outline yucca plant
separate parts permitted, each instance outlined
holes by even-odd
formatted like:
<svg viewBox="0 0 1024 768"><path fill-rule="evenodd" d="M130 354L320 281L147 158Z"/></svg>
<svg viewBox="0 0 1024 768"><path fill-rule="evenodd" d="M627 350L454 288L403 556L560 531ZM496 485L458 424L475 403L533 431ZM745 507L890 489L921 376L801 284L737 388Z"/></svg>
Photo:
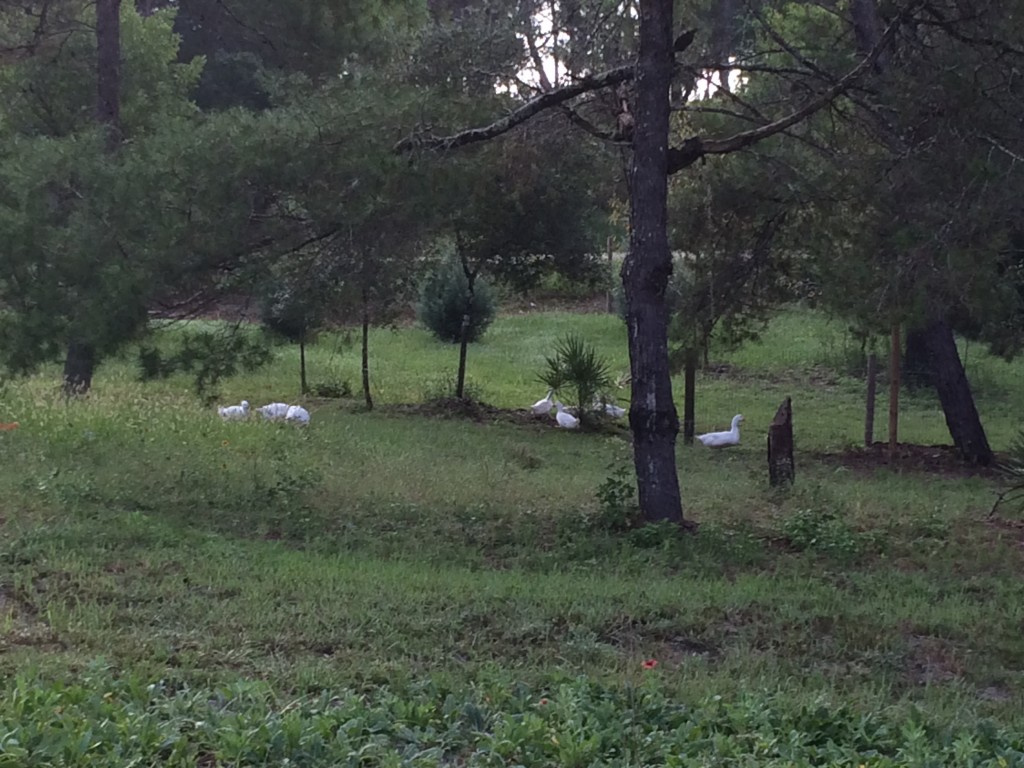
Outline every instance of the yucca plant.
<svg viewBox="0 0 1024 768"><path fill-rule="evenodd" d="M1000 466L1004 487L997 499L990 514L994 514L1000 505L1008 503L1024 510L1024 430L1021 430L1014 442L1010 446L1007 459Z"/></svg>
<svg viewBox="0 0 1024 768"><path fill-rule="evenodd" d="M598 354L595 348L579 336L571 334L556 342L554 355L545 357L547 368L538 376L539 380L556 393L568 405L576 406L578 416L585 422L593 418L594 400L613 386L609 363Z"/></svg>

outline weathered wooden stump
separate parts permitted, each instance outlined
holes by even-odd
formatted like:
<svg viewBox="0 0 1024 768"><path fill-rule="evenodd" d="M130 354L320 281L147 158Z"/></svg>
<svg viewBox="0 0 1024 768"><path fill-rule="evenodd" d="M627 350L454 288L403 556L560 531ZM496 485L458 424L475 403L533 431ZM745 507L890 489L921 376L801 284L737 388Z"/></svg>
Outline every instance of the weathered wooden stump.
<svg viewBox="0 0 1024 768"><path fill-rule="evenodd" d="M791 485L795 479L795 466L793 454L792 410L791 398L786 398L779 408L769 427L767 440L769 476L771 486Z"/></svg>

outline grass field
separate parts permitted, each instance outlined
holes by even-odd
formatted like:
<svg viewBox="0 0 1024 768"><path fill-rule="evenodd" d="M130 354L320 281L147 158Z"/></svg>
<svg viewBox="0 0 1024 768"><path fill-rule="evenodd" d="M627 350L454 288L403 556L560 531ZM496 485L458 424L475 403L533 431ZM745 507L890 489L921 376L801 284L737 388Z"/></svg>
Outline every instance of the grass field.
<svg viewBox="0 0 1024 768"><path fill-rule="evenodd" d="M843 328L795 308L778 316L761 341L713 358L721 367L698 381L698 428L722 428L737 411L746 415L744 445L725 453L679 446L679 466L686 514L702 524L695 538L657 527L617 534L603 527L597 491L631 457L624 435L565 433L545 424L491 423L408 414L389 407L443 391L458 352L417 329L375 331L371 344L378 411L363 414L346 402L314 401L308 430L255 422L226 424L197 402L185 377L139 385L129 358L104 366L87 401L66 406L55 395L55 372L6 386L0 400L0 421L19 421L19 429L0 433L0 673L9 679L0 707L0 765L280 765L286 756L295 765L1014 765L1024 760L1024 583L1020 579L1024 533L1010 518L987 519L997 485L991 477L863 469L826 456L858 442L862 434L863 390ZM623 372L627 367L624 327L607 315L540 312L502 317L469 355L470 379L479 398L502 408L524 408L544 394L535 378L557 338L572 330L586 336ZM1022 425L1024 364L997 361L970 347L967 363L993 447L1004 451ZM798 480L788 494L767 489L762 435L785 396L794 397ZM297 400L297 353L287 348L273 366L223 382L221 402ZM941 413L932 396L904 397L900 440L925 444L948 442ZM327 334L310 352L311 379L358 381L358 350Z"/></svg>

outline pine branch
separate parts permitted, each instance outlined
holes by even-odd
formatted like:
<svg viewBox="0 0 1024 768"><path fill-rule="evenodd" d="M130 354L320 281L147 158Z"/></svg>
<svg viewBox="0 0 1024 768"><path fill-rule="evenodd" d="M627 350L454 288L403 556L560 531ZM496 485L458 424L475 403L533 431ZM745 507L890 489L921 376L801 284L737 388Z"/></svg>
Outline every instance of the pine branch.
<svg viewBox="0 0 1024 768"><path fill-rule="evenodd" d="M919 0L910 5L890 23L884 33L868 55L851 70L816 98L810 101L801 108L771 123L721 139L708 139L693 137L685 140L681 146L669 148L668 171L670 175L684 169L705 156L735 152L783 132L821 110L852 87L868 72L891 43L902 21L920 4Z"/></svg>
<svg viewBox="0 0 1024 768"><path fill-rule="evenodd" d="M398 141L393 150L399 154L418 149L429 149L447 151L459 147L492 139L509 131L545 110L562 105L581 94L617 85L634 77L634 65L627 65L584 77L575 83L539 95L504 117L486 126L469 129L447 137L426 136L421 134L415 134Z"/></svg>

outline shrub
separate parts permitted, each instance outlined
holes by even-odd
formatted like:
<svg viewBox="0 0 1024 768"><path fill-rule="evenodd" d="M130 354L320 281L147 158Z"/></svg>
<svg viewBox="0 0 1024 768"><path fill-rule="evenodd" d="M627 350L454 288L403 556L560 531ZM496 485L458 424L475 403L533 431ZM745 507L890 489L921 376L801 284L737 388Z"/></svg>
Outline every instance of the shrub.
<svg viewBox="0 0 1024 768"><path fill-rule="evenodd" d="M546 357L547 369L537 377L545 385L556 392L567 391L569 404L576 406L581 417L589 418L593 412L595 399L611 388L612 382L609 365L605 359L598 355L594 347L578 336L570 335L556 343L554 357Z"/></svg>
<svg viewBox="0 0 1024 768"><path fill-rule="evenodd" d="M598 487L596 493L600 508L589 521L591 528L613 532L622 532L635 528L641 524L643 519L636 497L636 481L632 470L626 467L618 467Z"/></svg>
<svg viewBox="0 0 1024 768"><path fill-rule="evenodd" d="M471 342L480 339L495 317L496 303L492 290L486 282L478 278L474 283L474 293L470 300L468 280L457 258L448 258L425 282L421 291L417 312L418 320L440 340L457 344L461 339L463 316L468 312L470 319L467 339Z"/></svg>
<svg viewBox="0 0 1024 768"><path fill-rule="evenodd" d="M1024 508L1024 430L1022 430L1010 446L1006 460L1001 463L999 468L1003 478L1003 488L991 510L993 515L1002 504L1009 504L1019 510Z"/></svg>

